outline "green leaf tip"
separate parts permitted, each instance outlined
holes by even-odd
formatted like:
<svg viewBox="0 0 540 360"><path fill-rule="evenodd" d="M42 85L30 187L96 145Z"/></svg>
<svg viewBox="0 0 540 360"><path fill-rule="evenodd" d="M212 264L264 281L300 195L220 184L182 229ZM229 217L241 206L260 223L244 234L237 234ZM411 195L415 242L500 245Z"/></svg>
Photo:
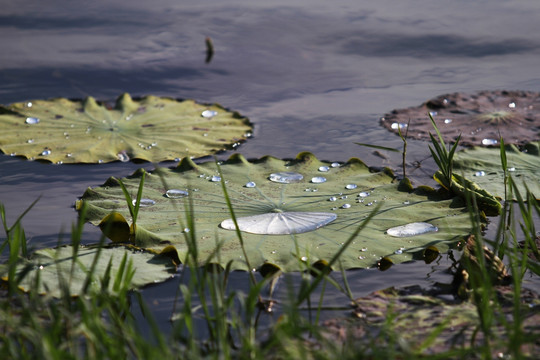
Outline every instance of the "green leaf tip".
<svg viewBox="0 0 540 360"><path fill-rule="evenodd" d="M116 243L129 243L130 241L131 231L130 226L127 222L123 215L117 212L112 212L104 218L100 223L99 226L104 235L112 241Z"/></svg>

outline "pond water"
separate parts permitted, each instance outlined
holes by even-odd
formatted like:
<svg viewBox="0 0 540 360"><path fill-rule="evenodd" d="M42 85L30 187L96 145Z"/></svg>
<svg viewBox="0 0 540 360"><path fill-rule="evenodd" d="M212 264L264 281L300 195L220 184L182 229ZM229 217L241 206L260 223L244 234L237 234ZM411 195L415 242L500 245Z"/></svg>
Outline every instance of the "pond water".
<svg viewBox="0 0 540 360"><path fill-rule="evenodd" d="M437 95L453 92L502 89L540 91L540 21L540 3L536 0L465 0L347 1L295 0L256 3L249 1L185 1L169 0L139 1L97 0L93 2L49 0L46 5L39 2L22 0L4 4L0 18L0 103L55 97L81 98L90 95L102 100L111 100L126 91L136 97L148 94L178 98L192 98L202 102L217 102L246 116L255 124L254 136L235 150L250 159L268 155L290 158L302 151L310 151L321 159L343 162L354 156L373 166L400 167L400 155L358 146L357 142L401 148L401 139L379 126L379 118L393 109L418 105ZM72 205L87 187L100 185L110 176L125 177L140 167L153 168L152 164L119 163L96 165L55 165L32 162L3 155L0 159L0 201L6 206L9 221L13 221L28 205L41 196L39 201L22 222L32 246L38 248L56 245L60 236L66 242L72 224L78 216ZM445 271L451 262L443 258L441 263L429 266L417 263L398 265L383 273L376 270L351 271L349 280L356 297L387 286L411 284L427 285L450 279ZM435 168L425 142L410 141L408 149L409 169L415 184L432 184L430 177ZM172 281L145 289L144 294L163 323L171 314L176 284ZM205 63L205 39L208 35L213 41L215 53L210 63ZM100 231L87 224L84 242L96 242ZM346 300L329 294L328 304L344 305ZM226 152L219 157L226 158L233 152ZM247 280L245 274L235 274L240 278Z"/></svg>

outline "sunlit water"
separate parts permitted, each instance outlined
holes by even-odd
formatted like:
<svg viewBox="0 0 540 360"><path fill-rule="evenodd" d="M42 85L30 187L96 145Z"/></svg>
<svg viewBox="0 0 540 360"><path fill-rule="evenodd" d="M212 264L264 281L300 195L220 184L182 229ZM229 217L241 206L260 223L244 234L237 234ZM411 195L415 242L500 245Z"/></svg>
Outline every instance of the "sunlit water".
<svg viewBox="0 0 540 360"><path fill-rule="evenodd" d="M311 151L320 159L339 162L358 157L371 166L388 166L400 173L400 154L358 146L356 142L401 148L401 139L379 126L378 119L393 109L417 105L434 96L452 92L503 89L540 91L540 21L540 4L537 0L419 1L275 1L262 4L251 1L180 1L174 0L136 1L49 1L43 3L22 0L2 5L0 20L0 103L55 97L81 98L90 95L108 101L127 91L136 97L148 94L220 103L245 115L255 124L254 137L235 150L250 159L268 155L290 159L302 151ZM41 198L22 221L33 248L53 246L59 241L67 243L71 225L78 217L72 206L87 187L101 185L109 176L124 177L142 166L150 170L152 165L127 162L95 165L54 165L27 161L3 155L0 159L0 200L6 207L10 223L36 199ZM450 281L446 270L452 262L444 258L434 265L414 263L395 266L385 272L374 270L350 271L348 276L354 295L359 296L390 285L418 284L427 286L439 281ZM417 184L430 183L434 167L425 142L410 141L408 145L409 174ZM143 290L164 328L172 311L177 284L173 281ZM337 292L327 291L327 303L331 306L344 306L348 300ZM215 54L210 63L205 63L205 39L208 35L213 40ZM99 238L99 230L87 224L83 240L89 244ZM235 274L238 278L247 283L246 274ZM232 151L219 155L226 159Z"/></svg>

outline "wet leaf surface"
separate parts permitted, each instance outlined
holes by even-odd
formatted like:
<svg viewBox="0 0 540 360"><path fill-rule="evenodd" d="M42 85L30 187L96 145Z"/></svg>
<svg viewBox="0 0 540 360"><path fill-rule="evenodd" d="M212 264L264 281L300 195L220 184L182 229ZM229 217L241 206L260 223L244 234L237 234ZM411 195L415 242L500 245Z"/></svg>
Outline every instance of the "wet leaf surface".
<svg viewBox="0 0 540 360"><path fill-rule="evenodd" d="M505 195L504 176L504 172L501 166L500 152L500 148L491 148L474 147L456 153L454 159L454 171L463 175L491 193L496 196L503 199ZM526 194L526 186L538 199L540 195L540 142L533 142L521 147L510 145L505 146L507 161L507 174L512 177L522 196Z"/></svg>
<svg viewBox="0 0 540 360"><path fill-rule="evenodd" d="M21 260L17 267L17 275L26 273L19 286L22 290L27 291L31 290L41 294L46 293L55 297L62 297L61 283L65 282L72 297L80 295L96 256L99 252L92 278L89 285L90 291L100 291L104 285L112 291L119 291L113 287L118 273L125 280L130 267L135 273L128 288L132 289L155 283L162 282L172 277L177 269L171 257L157 254L133 247L115 246L110 246L99 248L95 246L79 247L74 257L74 248L70 246L63 247L38 250L27 260ZM108 284L104 280L110 263L110 279ZM3 282L7 280L5 273L8 269L1 269ZM122 271L121 263L126 255L126 267Z"/></svg>
<svg viewBox="0 0 540 360"><path fill-rule="evenodd" d="M389 170L375 172L359 160L354 158L337 167L319 160L309 153L300 153L295 160L282 160L267 156L253 161L248 161L240 155L235 155L221 165L222 174L241 232L251 266L256 268L271 262L286 271L306 270L306 265L321 260L330 261L376 207L381 205L374 217L351 243L340 259L340 264L346 268L362 268L375 266L382 257L390 257L394 263L423 258L423 249L434 244L442 253L469 234L470 226L463 202L459 197L448 199L431 188L421 187L416 189L398 184ZM175 245L183 262L188 251L186 243L192 236L196 241L201 265L208 261L224 265L232 259L234 269L247 269L233 221L224 198L220 175L214 162L196 164L186 158L174 169L161 168L146 176L142 197L151 200L155 204L140 208L134 236L136 245L159 250L167 245ZM103 186L87 190L78 204L87 203L89 220L97 225L113 210L126 217L125 229L131 221L125 199L117 179L111 178ZM438 230L407 237L395 237L386 233L389 228L414 222L426 222ZM122 180L132 197L136 194L142 171ZM302 180L290 174L296 181L289 183L271 181L272 175L284 172L302 174ZM177 199L170 198L166 195L172 189L187 192L188 196ZM190 202L193 207L192 211L194 230L187 227ZM314 178L321 176L320 167L330 168L324 174L325 182L313 182ZM219 254L214 253L219 244Z"/></svg>
<svg viewBox="0 0 540 360"><path fill-rule="evenodd" d="M138 99L133 99L126 93L117 98L116 104L99 103L91 96L82 101L61 98L23 102L0 108L0 150L7 154L56 163L96 163L116 161L127 161L134 159L156 162L186 157L202 157L237 145L246 139L246 134L253 130L248 120L237 113L229 111L219 105L203 105L190 100L179 101L171 98L148 96Z"/></svg>
<svg viewBox="0 0 540 360"><path fill-rule="evenodd" d="M442 95L427 101L419 106L395 110L381 118L381 124L388 129L396 133L400 127L403 132L408 123L408 137L430 141L429 133L435 133L428 114L432 114L441 133L447 142L452 142L461 134L460 145L496 146L501 136L507 144L522 144L540 139L540 93L525 91L481 91L473 94L457 93Z"/></svg>

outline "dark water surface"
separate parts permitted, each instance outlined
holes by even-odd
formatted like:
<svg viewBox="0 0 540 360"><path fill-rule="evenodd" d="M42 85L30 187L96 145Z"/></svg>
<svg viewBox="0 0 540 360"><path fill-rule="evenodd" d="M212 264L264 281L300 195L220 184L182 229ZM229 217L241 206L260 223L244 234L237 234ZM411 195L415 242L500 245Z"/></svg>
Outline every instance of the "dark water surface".
<svg viewBox="0 0 540 360"><path fill-rule="evenodd" d="M377 155L372 149L357 146L354 141L400 148L401 140L378 125L378 118L392 109L417 105L434 96L450 92L504 89L540 91L540 2L536 0L513 0L299 1L194 1L163 0L145 1L71 1L49 0L45 2L18 0L2 4L0 16L0 103L55 97L81 98L90 95L103 100L113 99L125 91L137 97L148 94L220 103L245 115L255 124L254 137L235 150L251 159L266 155L291 158L301 151L311 151L320 159L344 161L357 156L370 165L400 168L400 157L392 153ZM68 233L77 216L72 206L87 187L100 185L110 176L125 177L141 166L151 169L152 164L54 165L28 161L0 155L0 200L6 207L11 222L40 195L40 201L22 222L34 248L56 245L60 233ZM429 265L414 263L395 266L385 273L374 270L351 271L349 279L356 297L392 285L420 284L427 285L450 279L444 271L451 263L443 258L441 264ZM176 284L172 281L143 290L161 321L170 317ZM426 142L410 141L408 151L408 162L421 162L422 167L412 173L416 184L429 183L435 166L431 160L421 161L429 155ZM213 39L216 54L209 64L205 63L205 36ZM96 242L100 232L88 224L84 242ZM327 291L329 304L345 304L345 299ZM235 274L243 281L247 280L245 274ZM219 156L226 158L233 153L228 152Z"/></svg>

